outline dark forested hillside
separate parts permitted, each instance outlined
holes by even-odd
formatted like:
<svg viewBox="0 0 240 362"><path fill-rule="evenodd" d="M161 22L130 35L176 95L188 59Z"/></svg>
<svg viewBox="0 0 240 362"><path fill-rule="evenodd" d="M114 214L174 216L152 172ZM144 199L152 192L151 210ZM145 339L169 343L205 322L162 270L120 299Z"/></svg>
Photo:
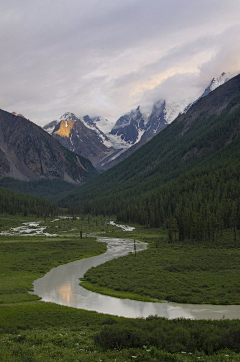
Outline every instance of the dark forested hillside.
<svg viewBox="0 0 240 362"><path fill-rule="evenodd" d="M61 195L63 195L76 187L76 185L62 180L54 179L50 180L46 179L42 179L34 181L22 181L11 178L7 178L0 179L0 188L5 188L13 191L19 193L27 194L36 196L40 197L44 197L53 199L54 197L58 197Z"/></svg>
<svg viewBox="0 0 240 362"><path fill-rule="evenodd" d="M20 214L23 216L30 216L32 215L40 217L44 217L55 216L58 212L57 205L54 204L47 200L27 195L17 194L9 190L4 189L0 187L0 213L4 213L12 215Z"/></svg>
<svg viewBox="0 0 240 362"><path fill-rule="evenodd" d="M180 239L189 238L214 238L216 233L227 227L240 227L239 218L240 140L240 74L215 90L206 97L201 99L185 114L180 116L169 126L126 160L109 171L101 175L88 185L73 193L66 199L62 201L62 205L69 206L73 209L92 213L115 214L120 220L137 222L152 226L166 225L170 231L177 229Z"/></svg>

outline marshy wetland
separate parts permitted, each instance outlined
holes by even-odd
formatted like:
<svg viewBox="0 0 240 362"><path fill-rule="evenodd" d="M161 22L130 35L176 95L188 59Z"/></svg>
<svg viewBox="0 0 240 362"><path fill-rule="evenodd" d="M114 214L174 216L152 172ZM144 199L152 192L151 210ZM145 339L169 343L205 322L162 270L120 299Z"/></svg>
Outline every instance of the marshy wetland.
<svg viewBox="0 0 240 362"><path fill-rule="evenodd" d="M35 235L1 235L1 257L0 336L1 341L0 360L5 361L116 361L202 361L238 361L240 357L238 338L240 327L239 320L227 320L227 316L218 321L198 321L182 319L169 320L153 316L142 319L122 318L94 312L43 302L35 295L27 293L32 289L34 280L45 275L52 268L106 252L106 245L89 236L91 232L105 232L104 237L126 239L126 233L111 225L107 225L108 219L84 217L77 219L42 220L41 225L47 226L46 233L58 235L54 237ZM144 278L136 278L139 271L135 268L136 263L143 264L140 256L145 254L145 262L150 270L157 265L151 264L151 254L163 255L162 260L170 256L170 250L172 246L172 264L179 265L179 261L176 257L179 249L179 259L186 248L187 253L183 263L196 264L193 258L199 258L199 254L194 255L194 245L189 244L179 245L168 245L164 231L140 228L127 233L127 238L148 242L149 246L147 250L136 255L132 253L97 267L94 271L101 267L116 268L115 275L119 274L117 260L126 265L128 258L131 262L131 279L138 284L141 279L145 283ZM235 275L231 288L236 288L238 248L226 242L228 238L227 232L220 245L202 245L210 254L214 248L217 259L222 260L227 253L234 256L234 261L225 273ZM138 299L142 296L147 299L153 298L149 293L141 293L140 288L145 288L143 283L137 290L128 285L124 292L118 286L114 288L109 282L108 290L101 291L110 294L116 292L123 298L131 294L132 298ZM1 217L1 231L10 230L10 227L19 227L24 222L36 222L36 220ZM152 277L153 289L156 284L157 274ZM204 273L215 273L211 264L211 272L205 269ZM80 229L83 233L83 239L80 238ZM97 286L96 282L87 287ZM103 271L103 281L107 277ZM226 279L223 272L221 279ZM175 270L176 275L182 271ZM191 253L193 260L189 260ZM226 259L226 266L230 263ZM166 253L164 257L164 244ZM123 274L125 268L121 267Z"/></svg>

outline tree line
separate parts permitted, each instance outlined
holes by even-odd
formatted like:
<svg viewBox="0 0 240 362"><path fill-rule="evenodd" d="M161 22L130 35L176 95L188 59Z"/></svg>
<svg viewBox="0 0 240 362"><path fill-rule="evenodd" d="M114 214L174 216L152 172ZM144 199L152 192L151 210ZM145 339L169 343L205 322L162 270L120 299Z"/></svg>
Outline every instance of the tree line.
<svg viewBox="0 0 240 362"><path fill-rule="evenodd" d="M29 216L34 215L40 217L45 217L57 215L58 211L57 205L47 200L27 195L21 194L17 194L4 188L0 188L0 212L12 215L20 214L23 216Z"/></svg>
<svg viewBox="0 0 240 362"><path fill-rule="evenodd" d="M204 240L214 240L221 234L223 230L231 228L236 234L236 230L240 228L240 159L236 156L233 163L228 157L229 153L234 154L235 145L232 145L232 149L225 153L225 157L221 157L219 161L211 159L193 170L184 173L178 177L149 191L141 195L135 194L130 190L123 190L108 196L100 196L82 205L83 211L87 213L109 215L117 215L117 221L138 223L147 227L152 227L157 228L161 227L169 230L169 241L179 240L182 241L188 239L199 241ZM77 208L72 207L72 212L76 212Z"/></svg>
<svg viewBox="0 0 240 362"><path fill-rule="evenodd" d="M169 241L177 239L181 241L186 239L201 240L214 240L221 234L223 230L231 228L236 238L236 230L240 228L240 203L239 199L240 191L240 148L239 135L240 113L240 97L236 96L229 104L223 113L219 115L209 115L203 112L192 123L188 118L187 113L183 120L173 122L149 142L126 160L107 172L101 175L92 182L75 191L62 201L62 206L68 207L73 214L78 212L107 215L116 215L119 221L139 223L148 227L165 228L169 229Z"/></svg>

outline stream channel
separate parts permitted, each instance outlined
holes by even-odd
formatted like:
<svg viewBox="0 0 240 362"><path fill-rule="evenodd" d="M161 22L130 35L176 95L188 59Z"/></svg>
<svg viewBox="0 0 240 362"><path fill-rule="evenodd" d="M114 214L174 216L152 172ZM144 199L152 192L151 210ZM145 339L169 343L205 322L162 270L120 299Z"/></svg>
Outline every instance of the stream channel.
<svg viewBox="0 0 240 362"><path fill-rule="evenodd" d="M61 305L107 314L131 318L144 317L151 315L155 315L171 319L177 318L198 319L240 319L240 305L206 305L171 303L165 303L142 302L133 300L117 298L103 295L87 290L79 285L81 279L89 268L99 265L109 260L123 256L134 250L133 239L124 239L110 238L98 236L98 241L107 243L108 248L106 253L96 256L62 265L51 270L45 276L34 281L34 294L38 295L44 302L52 302ZM136 242L136 246L137 252L147 249L147 243Z"/></svg>

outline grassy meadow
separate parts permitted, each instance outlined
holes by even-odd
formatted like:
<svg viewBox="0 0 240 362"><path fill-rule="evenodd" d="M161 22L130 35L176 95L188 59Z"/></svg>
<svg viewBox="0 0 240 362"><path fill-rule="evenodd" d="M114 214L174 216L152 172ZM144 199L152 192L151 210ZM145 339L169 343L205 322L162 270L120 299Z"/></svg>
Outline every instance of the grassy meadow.
<svg viewBox="0 0 240 362"><path fill-rule="evenodd" d="M93 218L86 216L79 219L42 220L41 225L47 225L46 232L59 235L57 237L35 236L0 236L0 362L40 362L44 361L70 362L74 361L99 362L116 361L120 362L129 361L169 361L207 361L211 362L224 361L240 361L240 355L239 337L240 333L240 321L214 321L167 320L162 318L150 317L146 319L129 319L119 318L57 305L50 303L41 302L38 297L27 293L32 287L32 282L53 267L78 259L92 256L104 252L106 248L104 244L96 242L88 233L106 231L108 236L115 236L134 237L149 242L149 250L163 250L164 238L164 233L159 236L155 230L149 230L139 229L131 233L122 232L115 227L105 225L108 220L101 218ZM37 221L35 219L2 216L0 220L0 231L5 231L13 227L20 226L22 222ZM121 259L133 258L137 261L147 251L136 256L130 255ZM80 229L83 233L83 239L80 238ZM166 245L170 255L170 246ZM140 295L145 294L140 291Z"/></svg>
<svg viewBox="0 0 240 362"><path fill-rule="evenodd" d="M221 238L213 242L202 242L198 243L184 242L178 243L178 241L168 244L166 232L159 229L146 229L139 227L133 231L128 233L128 237L148 242L149 246L147 250L136 255L132 254L108 262L90 270L85 275L85 280L82 285L89 289L105 294L141 300L160 301L168 301L184 303L209 304L240 304L240 243L236 245L229 230L224 233ZM126 233L119 231L113 235L124 237Z"/></svg>

